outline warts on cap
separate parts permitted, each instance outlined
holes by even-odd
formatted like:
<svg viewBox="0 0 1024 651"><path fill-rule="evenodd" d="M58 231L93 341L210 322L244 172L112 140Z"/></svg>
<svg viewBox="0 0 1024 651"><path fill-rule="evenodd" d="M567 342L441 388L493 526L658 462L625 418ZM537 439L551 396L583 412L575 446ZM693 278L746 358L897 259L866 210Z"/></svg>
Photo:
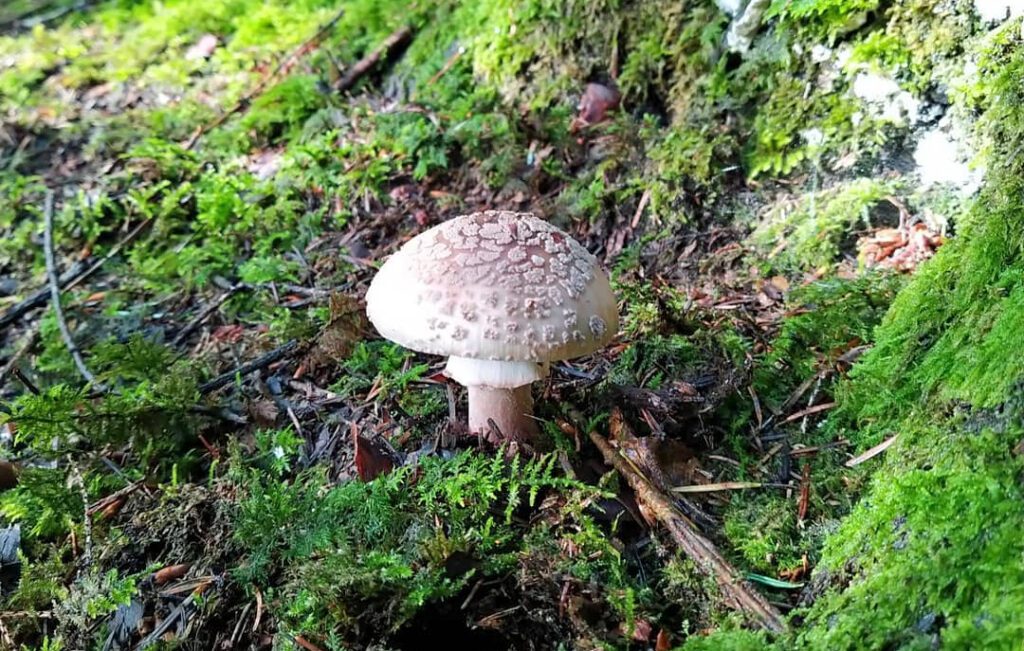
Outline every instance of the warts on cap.
<svg viewBox="0 0 1024 651"><path fill-rule="evenodd" d="M490 211L461 216L428 230L409 241L382 266L367 293L368 315L382 335L410 349L428 353L487 360L547 361L577 357L599 349L616 333L618 322L616 303L607 280L594 257L569 235L528 213Z"/></svg>

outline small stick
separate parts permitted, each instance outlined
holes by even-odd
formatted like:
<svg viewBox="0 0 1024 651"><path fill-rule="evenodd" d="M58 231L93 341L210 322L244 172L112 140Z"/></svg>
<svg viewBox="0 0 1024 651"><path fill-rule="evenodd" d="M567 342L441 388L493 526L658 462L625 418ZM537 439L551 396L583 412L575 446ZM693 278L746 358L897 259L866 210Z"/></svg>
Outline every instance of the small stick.
<svg viewBox="0 0 1024 651"><path fill-rule="evenodd" d="M40 335L38 324L24 339L24 343L21 346L0 370L0 386L4 382L9 374L14 370L20 361L35 345L38 342Z"/></svg>
<svg viewBox="0 0 1024 651"><path fill-rule="evenodd" d="M307 640L301 635L297 635L293 638L295 643L304 649L308 651L324 651L320 647L311 642Z"/></svg>
<svg viewBox="0 0 1024 651"><path fill-rule="evenodd" d="M630 224L630 227L635 230L639 225L641 217L651 198L651 190L648 188L643 192L634 215Z"/></svg>
<svg viewBox="0 0 1024 651"><path fill-rule="evenodd" d="M242 625L246 619L252 606L252 602L247 602L240 615L239 616L230 639L230 646L227 648L234 648L240 636Z"/></svg>
<svg viewBox="0 0 1024 651"><path fill-rule="evenodd" d="M0 614L3 618L14 619L53 619L53 615L52 611L5 611Z"/></svg>
<svg viewBox="0 0 1024 651"><path fill-rule="evenodd" d="M0 328L16 321L29 312L46 304L50 298L49 282L47 284L25 299L9 308L0 318ZM84 261L76 261L71 267L60 276L59 280L62 287L79 275L85 267Z"/></svg>
<svg viewBox="0 0 1024 651"><path fill-rule="evenodd" d="M782 485L758 482L731 482L687 485L675 487L671 489L673 493L694 493L717 492L735 490L755 489L765 487L777 487L781 486L788 487L787 485Z"/></svg>
<svg viewBox="0 0 1024 651"><path fill-rule="evenodd" d="M84 360L73 339L64 317L60 301L60 282L56 270L53 241L53 210L54 196L52 191L47 191L44 201L44 252L50 291L51 300L60 331L66 347L71 355L77 369L88 384L96 384L95 377L86 366Z"/></svg>
<svg viewBox="0 0 1024 651"><path fill-rule="evenodd" d="M204 395L212 392L232 382L236 376L243 376L266 367L290 355L298 346L297 341L291 340L285 344L259 357L254 360L222 374L203 384L198 389L200 394Z"/></svg>
<svg viewBox="0 0 1024 651"><path fill-rule="evenodd" d="M121 251L122 248L133 240L149 225L155 220L151 218L142 222L112 248L104 257L87 267L84 261L77 261L67 270L59 276L59 286L65 290L73 288L90 276ZM29 312L46 304L50 297L49 282L47 285L19 303L11 307L0 318L0 327L7 325L17 320Z"/></svg>
<svg viewBox="0 0 1024 651"><path fill-rule="evenodd" d="M627 481L642 502L647 505L668 530L679 547L705 572L713 575L728 605L746 614L764 628L774 632L783 632L786 626L781 614L762 596L752 589L740 573L725 559L712 542L699 533L691 521L681 514L669 498L653 486L647 478L633 469L624 457L605 439L594 431L588 434L602 454L606 462L613 466Z"/></svg>
<svg viewBox="0 0 1024 651"><path fill-rule="evenodd" d="M436 73L428 80L427 85L433 85L450 70L466 51L466 47L459 47L455 53L447 60L440 70Z"/></svg>
<svg viewBox="0 0 1024 651"><path fill-rule="evenodd" d="M82 559L82 563L83 567L79 569L79 577L83 576L88 572L92 562L92 523L89 510L90 503L81 472L75 464L71 462L70 466L72 483L77 487L82 501L84 518L83 525L83 530L85 538Z"/></svg>
<svg viewBox="0 0 1024 651"><path fill-rule="evenodd" d="M122 248L134 240L143 230L154 222L155 218L152 217L141 222L121 240L116 243L104 257L94 263L82 273L73 277L64 287L66 291L76 286L94 273L106 263L120 252Z"/></svg>
<svg viewBox="0 0 1024 651"><path fill-rule="evenodd" d="M88 507L86 513L89 517L102 510L114 502L129 495L143 486L144 480L139 480L102 498Z"/></svg>
<svg viewBox="0 0 1024 651"><path fill-rule="evenodd" d="M833 402L828 402L806 408L791 415L785 418L782 422L787 423L793 422L802 418L834 408L837 403Z"/></svg>
<svg viewBox="0 0 1024 651"><path fill-rule="evenodd" d="M233 295L244 289L249 289L244 285L234 285L201 310L197 316L183 328L179 332L172 341L172 345L176 346L185 342L191 334L225 302Z"/></svg>
<svg viewBox="0 0 1024 651"><path fill-rule="evenodd" d="M897 440L898 433L867 450L861 454L847 461L844 466L852 468L876 456L886 450Z"/></svg>
<svg viewBox="0 0 1024 651"><path fill-rule="evenodd" d="M333 86L335 91L340 93L351 89L365 75L384 58L390 55L392 51L405 46L410 41L413 34L412 28L408 26L403 26L392 33L374 50L352 66Z"/></svg>

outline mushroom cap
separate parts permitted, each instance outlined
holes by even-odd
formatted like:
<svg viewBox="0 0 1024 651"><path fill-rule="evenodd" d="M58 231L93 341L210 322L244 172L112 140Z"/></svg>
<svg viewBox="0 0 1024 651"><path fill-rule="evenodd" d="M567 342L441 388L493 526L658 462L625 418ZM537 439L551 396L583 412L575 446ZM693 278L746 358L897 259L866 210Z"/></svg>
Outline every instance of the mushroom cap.
<svg viewBox="0 0 1024 651"><path fill-rule="evenodd" d="M618 328L617 304L608 280L594 256L568 234L529 213L486 211L457 217L421 233L405 244L383 264L371 283L366 297L368 317L382 336L408 348L425 353L484 360L545 362L576 357L598 350L614 336Z"/></svg>

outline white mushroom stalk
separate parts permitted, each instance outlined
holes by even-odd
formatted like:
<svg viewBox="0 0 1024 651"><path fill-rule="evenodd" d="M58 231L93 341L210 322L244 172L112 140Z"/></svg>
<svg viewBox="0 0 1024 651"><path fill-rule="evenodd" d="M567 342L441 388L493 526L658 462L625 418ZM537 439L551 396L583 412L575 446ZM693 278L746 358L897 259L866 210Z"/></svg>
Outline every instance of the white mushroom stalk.
<svg viewBox="0 0 1024 651"><path fill-rule="evenodd" d="M445 374L469 389L469 430L492 439L533 440L537 432L530 384L547 376L549 362L590 354L608 342L618 330L617 306L607 278L592 255L566 233L528 213L490 211L458 217L422 233L408 242L382 266L367 292L367 316L383 336L415 351L449 356Z"/></svg>
<svg viewBox="0 0 1024 651"><path fill-rule="evenodd" d="M547 376L547 365L529 362L481 360L463 357L449 357L445 372L448 376L468 389L469 421L470 432L482 433L493 442L499 442L503 438L520 441L529 441L536 438L537 426L532 416L533 402L530 384Z"/></svg>

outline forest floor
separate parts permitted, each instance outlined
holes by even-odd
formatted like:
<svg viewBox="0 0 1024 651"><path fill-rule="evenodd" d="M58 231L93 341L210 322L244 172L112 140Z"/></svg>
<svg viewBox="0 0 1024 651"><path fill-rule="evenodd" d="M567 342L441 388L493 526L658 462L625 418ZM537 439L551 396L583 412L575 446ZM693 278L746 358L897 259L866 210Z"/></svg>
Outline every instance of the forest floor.
<svg viewBox="0 0 1024 651"><path fill-rule="evenodd" d="M1024 93L1024 36L1013 4L938 0L769 2L748 47L728 48L735 19L713 2L634 3L272 0L138 1L19 0L0 9L0 597L0 649L206 648L415 649L429 642L455 648L1018 648L1024 633L1022 470L1024 465L1024 257L1019 162L1024 120L1013 112ZM606 266L620 304L621 330L606 351L558 364L535 393L542 437L536 449L512 458L465 433L465 391L442 375L443 361L382 341L365 319L364 293L380 263L416 233L460 214L493 208L532 212L571 233ZM786 621L774 627L744 609L721 574L682 546L594 443L606 439L742 580L740 589Z"/></svg>

